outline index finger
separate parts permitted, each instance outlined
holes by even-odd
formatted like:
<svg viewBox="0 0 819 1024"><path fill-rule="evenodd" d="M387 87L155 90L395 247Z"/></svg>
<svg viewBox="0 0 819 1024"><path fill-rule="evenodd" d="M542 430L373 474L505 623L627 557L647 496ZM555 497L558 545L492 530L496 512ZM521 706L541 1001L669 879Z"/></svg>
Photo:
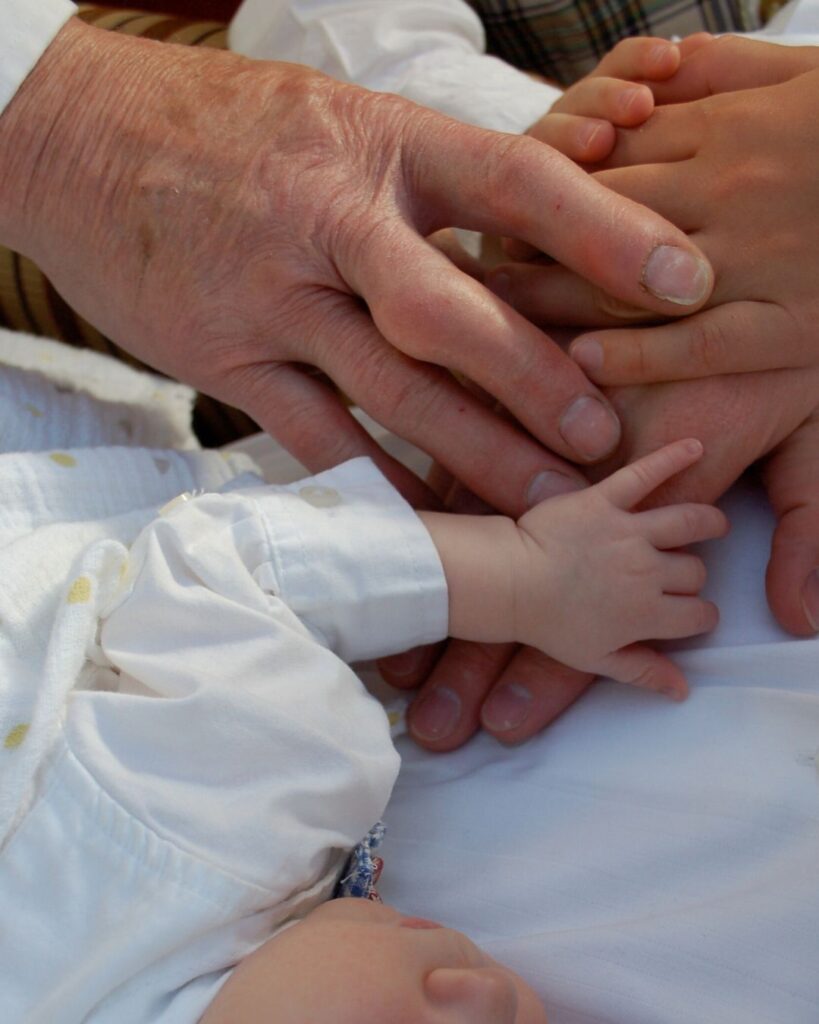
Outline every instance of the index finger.
<svg viewBox="0 0 819 1024"><path fill-rule="evenodd" d="M707 260L682 232L652 211L610 191L561 154L532 138L496 134L437 119L423 122L429 130L422 143L404 150L409 179L421 185L412 199L419 224L424 224L424 233L443 225L454 225L483 232L522 239L587 278L608 293L628 303L668 315L700 308L713 288L713 272Z"/></svg>
<svg viewBox="0 0 819 1024"><path fill-rule="evenodd" d="M688 438L665 446L620 469L595 486L614 505L625 510L632 508L644 499L671 477L697 462L703 456L703 444L696 439Z"/></svg>

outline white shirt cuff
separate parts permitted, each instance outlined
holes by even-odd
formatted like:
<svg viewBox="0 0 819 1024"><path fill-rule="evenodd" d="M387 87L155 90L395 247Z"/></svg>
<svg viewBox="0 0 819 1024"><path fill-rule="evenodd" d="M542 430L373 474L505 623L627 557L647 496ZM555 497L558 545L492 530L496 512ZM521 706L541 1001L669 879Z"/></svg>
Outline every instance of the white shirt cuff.
<svg viewBox="0 0 819 1024"><path fill-rule="evenodd" d="M0 114L4 110L20 86L67 20L76 13L76 5L68 0L1 0L0 5Z"/></svg>
<svg viewBox="0 0 819 1024"><path fill-rule="evenodd" d="M274 490L253 493L265 521L270 540L269 582L264 579L265 566L254 573L260 585L268 582L318 639L347 662L375 658L445 638L448 627L448 597L445 578L438 552L421 520L369 459L359 458L308 479Z"/></svg>

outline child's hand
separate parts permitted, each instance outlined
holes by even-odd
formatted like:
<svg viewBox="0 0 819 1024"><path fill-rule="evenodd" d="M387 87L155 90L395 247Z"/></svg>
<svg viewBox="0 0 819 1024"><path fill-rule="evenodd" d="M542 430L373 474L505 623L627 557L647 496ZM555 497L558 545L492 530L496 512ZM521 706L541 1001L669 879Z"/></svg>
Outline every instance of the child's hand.
<svg viewBox="0 0 819 1024"><path fill-rule="evenodd" d="M675 74L680 65L680 50L676 45L661 39L645 37L625 39L609 52L591 73L573 85L554 103L549 112L531 127L527 134L557 149L579 163L593 163L605 159L613 149L616 139L615 127L635 127L645 122L654 110L654 99L651 89L640 81L664 82Z"/></svg>
<svg viewBox="0 0 819 1024"><path fill-rule="evenodd" d="M669 478L699 460L703 451L700 441L684 440L669 445L627 466L588 490L550 499L525 514L518 523L522 543L515 576L515 640L536 647L572 667L683 698L688 690L682 672L667 658L637 641L686 637L711 630L719 620L716 606L696 596L705 583L705 568L700 558L674 550L686 545L723 536L729 528L724 514L712 506L685 504L637 512L629 511Z"/></svg>

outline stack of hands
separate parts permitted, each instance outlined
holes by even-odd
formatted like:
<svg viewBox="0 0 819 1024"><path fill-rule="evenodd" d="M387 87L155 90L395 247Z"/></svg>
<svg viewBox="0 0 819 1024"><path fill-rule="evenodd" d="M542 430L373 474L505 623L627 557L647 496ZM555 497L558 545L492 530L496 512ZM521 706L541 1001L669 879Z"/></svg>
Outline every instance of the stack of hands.
<svg viewBox="0 0 819 1024"><path fill-rule="evenodd" d="M70 20L0 118L0 239L37 261L75 309L144 361L246 411L314 472L360 453L371 456L419 509L481 502L517 519L545 498L578 489L672 440L697 437L705 456L652 494L647 503L712 502L758 458L778 520L768 577L769 604L785 629L807 636L819 625L819 452L819 344L813 331L819 226L819 186L812 166L819 139L819 51L697 36L679 45L638 39L622 44L524 137L504 136L460 124L398 98L337 83L308 69L111 35ZM430 749L452 750L482 726L506 743L525 740L562 712L592 680L533 650L456 641L442 652L412 652L385 665L388 681L407 688L424 683L409 720L412 734ZM387 428L429 452L446 471L424 484L378 449L349 414L325 376ZM509 261L485 274L464 260L451 261L429 238L450 225L507 237ZM545 332L555 324L575 335L567 352Z"/></svg>
<svg viewBox="0 0 819 1024"><path fill-rule="evenodd" d="M654 39L632 39L617 45L592 74L568 90L529 134L569 155L607 187L658 212L685 231L709 259L715 271L715 288L696 313L671 320L620 298L562 265L554 251L538 251L518 238L505 240L506 261L482 277L504 300L533 323L573 337L567 352L616 408L624 431L615 453L586 472L593 480L673 439L693 435L704 441L705 456L698 464L656 490L648 504L716 500L747 467L761 459L762 478L778 520L767 576L768 603L782 627L797 635L812 635L819 626L819 303L815 285L819 263L819 198L813 157L819 136L819 47L792 48L730 37L699 35L676 46ZM504 742L522 742L558 716L590 684L592 676L566 668L534 649L452 643L432 667L420 651L385 664L393 685L413 685L428 676L412 715L415 738L432 749L449 750L465 741L481 725ZM456 482L446 492L450 507L474 509L474 497ZM602 233L595 259L618 258Z"/></svg>

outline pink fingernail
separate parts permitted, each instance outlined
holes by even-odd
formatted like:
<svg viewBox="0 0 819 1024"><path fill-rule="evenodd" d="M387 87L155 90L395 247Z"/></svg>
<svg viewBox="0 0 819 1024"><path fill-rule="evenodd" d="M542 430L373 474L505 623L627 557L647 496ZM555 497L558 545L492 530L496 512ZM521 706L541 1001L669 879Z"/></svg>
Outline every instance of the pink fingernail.
<svg viewBox="0 0 819 1024"><path fill-rule="evenodd" d="M691 305L698 302L705 297L709 290L711 277L708 264L693 254L675 246L661 245L653 250L644 266L642 281L645 288L657 297L681 305Z"/></svg>
<svg viewBox="0 0 819 1024"><path fill-rule="evenodd" d="M532 703L532 695L528 689L518 683L509 683L496 690L488 699L483 707L481 716L483 725L489 729L498 732L508 731L519 727L526 719L531 709Z"/></svg>
<svg viewBox="0 0 819 1024"><path fill-rule="evenodd" d="M444 739L453 733L459 722L461 715L461 701L456 692L444 686L438 687L415 702L411 708L409 718L410 732L424 740L439 740Z"/></svg>
<svg viewBox="0 0 819 1024"><path fill-rule="evenodd" d="M536 475L528 488L526 497L527 507L531 508L543 501L559 495L573 492L582 489L586 486L583 481L554 470L546 470Z"/></svg>
<svg viewBox="0 0 819 1024"><path fill-rule="evenodd" d="M602 370L604 359L603 348L599 342L591 338L584 338L573 343L568 351L570 356L587 374L594 374Z"/></svg>
<svg viewBox="0 0 819 1024"><path fill-rule="evenodd" d="M578 398L566 409L558 426L564 440L584 459L600 459L610 453L619 441L620 433L620 424L613 412L599 400L592 396L586 395Z"/></svg>

